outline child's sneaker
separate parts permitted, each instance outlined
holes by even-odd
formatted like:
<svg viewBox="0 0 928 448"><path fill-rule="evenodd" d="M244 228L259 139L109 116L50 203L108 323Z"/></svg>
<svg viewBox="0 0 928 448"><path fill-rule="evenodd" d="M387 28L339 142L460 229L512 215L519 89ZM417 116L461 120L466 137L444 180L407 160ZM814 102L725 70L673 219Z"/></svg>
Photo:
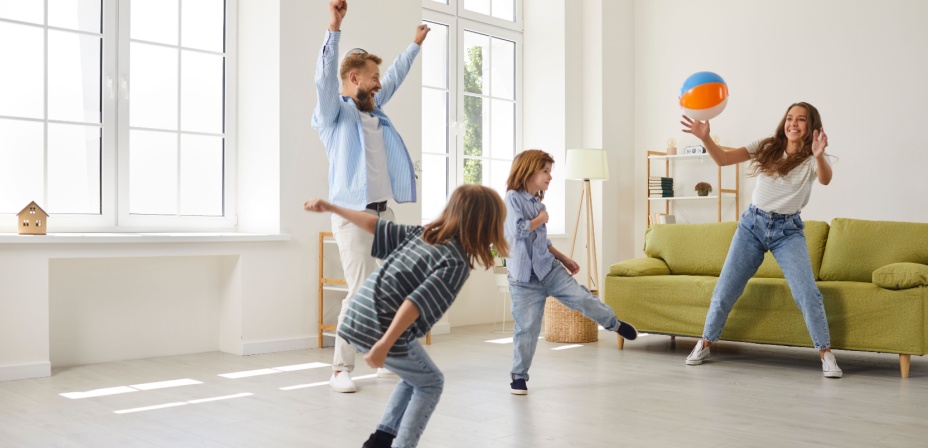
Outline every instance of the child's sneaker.
<svg viewBox="0 0 928 448"><path fill-rule="evenodd" d="M710 356L710 347L704 347L704 342L701 338L695 346L691 353L687 356L686 361L686 365L698 365L702 364L704 360Z"/></svg>
<svg viewBox="0 0 928 448"><path fill-rule="evenodd" d="M526 382L526 380L522 379L517 379L510 383L511 389L511 393L517 395L526 395L528 392Z"/></svg>
<svg viewBox="0 0 928 448"><path fill-rule="evenodd" d="M630 324L626 322L619 320L619 326L616 332L626 340L634 340L637 338L638 334L637 330Z"/></svg>
<svg viewBox="0 0 928 448"><path fill-rule="evenodd" d="M835 358L831 351L826 351L822 360L822 368L824 377L829 378L840 378L843 376L843 372L838 366Z"/></svg>

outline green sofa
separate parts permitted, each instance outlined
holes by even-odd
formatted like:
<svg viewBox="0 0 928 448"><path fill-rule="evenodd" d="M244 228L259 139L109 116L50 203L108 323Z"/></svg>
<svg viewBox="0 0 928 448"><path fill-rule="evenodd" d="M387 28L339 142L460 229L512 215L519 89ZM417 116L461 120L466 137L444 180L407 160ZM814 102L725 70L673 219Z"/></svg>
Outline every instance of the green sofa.
<svg viewBox="0 0 928 448"><path fill-rule="evenodd" d="M910 355L925 355L928 350L928 223L872 221L838 218L829 225L820 221L805 221L805 232L814 274L824 299L833 348L899 354L902 378L908 378ZM645 257L612 264L604 284L604 301L623 319L633 324L642 332L695 337L701 336L711 297L737 226L736 222L706 224L671 224L650 226L645 235ZM813 346L801 313L795 304L781 270L770 252L732 310L722 335L722 340L793 346ZM620 336L619 349L625 343Z"/></svg>

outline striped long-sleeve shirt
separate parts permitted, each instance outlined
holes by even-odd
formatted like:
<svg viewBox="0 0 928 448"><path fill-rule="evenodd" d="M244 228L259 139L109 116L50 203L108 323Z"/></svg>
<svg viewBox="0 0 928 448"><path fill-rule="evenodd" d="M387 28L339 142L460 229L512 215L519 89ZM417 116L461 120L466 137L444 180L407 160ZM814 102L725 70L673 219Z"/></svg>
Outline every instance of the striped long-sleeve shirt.
<svg viewBox="0 0 928 448"><path fill-rule="evenodd" d="M323 45L319 53L315 75L317 102L312 119L312 125L319 133L328 157L329 202L355 210L364 209L369 202L367 167L363 125L359 110L352 98L340 94L338 47L341 31L327 31ZM375 95L375 109L370 113L380 120L386 152L386 158L393 198L397 203L416 202L416 183L412 162L407 149L397 130L382 109L400 86L410 69L420 49L419 45L413 43L401 53L381 77L381 88Z"/></svg>
<svg viewBox="0 0 928 448"><path fill-rule="evenodd" d="M374 257L383 259L383 263L365 282L351 301L344 319L338 329L338 335L352 344L369 350L386 332L403 302L408 299L415 305L420 314L418 318L395 343L388 353L392 356L405 356L408 352L407 340L423 337L450 307L470 273L469 265L462 247L456 239L436 246L429 245L421 238L423 227L397 224L386 220L378 220L376 225L372 253Z"/></svg>

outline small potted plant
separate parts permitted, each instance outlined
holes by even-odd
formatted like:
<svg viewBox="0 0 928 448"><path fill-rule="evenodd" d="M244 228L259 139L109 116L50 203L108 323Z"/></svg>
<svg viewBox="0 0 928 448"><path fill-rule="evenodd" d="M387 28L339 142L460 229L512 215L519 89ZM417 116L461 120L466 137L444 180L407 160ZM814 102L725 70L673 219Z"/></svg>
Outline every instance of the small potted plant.
<svg viewBox="0 0 928 448"><path fill-rule="evenodd" d="M506 259L500 256L498 252L495 247L491 245L490 247L491 251L491 253L495 259L495 266L505 268L506 266Z"/></svg>
<svg viewBox="0 0 928 448"><path fill-rule="evenodd" d="M711 191L712 193L712 188L710 184L706 182L700 182L696 184L695 189L697 192L698 196L707 196Z"/></svg>

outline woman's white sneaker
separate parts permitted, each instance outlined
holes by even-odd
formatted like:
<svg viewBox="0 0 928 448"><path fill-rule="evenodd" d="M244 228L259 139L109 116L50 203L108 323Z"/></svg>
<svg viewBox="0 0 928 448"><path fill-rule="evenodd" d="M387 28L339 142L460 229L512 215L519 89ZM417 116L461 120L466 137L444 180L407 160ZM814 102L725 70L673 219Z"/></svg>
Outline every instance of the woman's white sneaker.
<svg viewBox="0 0 928 448"><path fill-rule="evenodd" d="M710 347L704 347L704 342L701 338L697 343L691 353L687 356L686 361L686 365L698 365L702 364L704 360L710 356Z"/></svg>
<svg viewBox="0 0 928 448"><path fill-rule="evenodd" d="M843 372L838 366L835 358L831 351L826 351L822 359L822 368L824 377L829 378L840 378L843 376Z"/></svg>

